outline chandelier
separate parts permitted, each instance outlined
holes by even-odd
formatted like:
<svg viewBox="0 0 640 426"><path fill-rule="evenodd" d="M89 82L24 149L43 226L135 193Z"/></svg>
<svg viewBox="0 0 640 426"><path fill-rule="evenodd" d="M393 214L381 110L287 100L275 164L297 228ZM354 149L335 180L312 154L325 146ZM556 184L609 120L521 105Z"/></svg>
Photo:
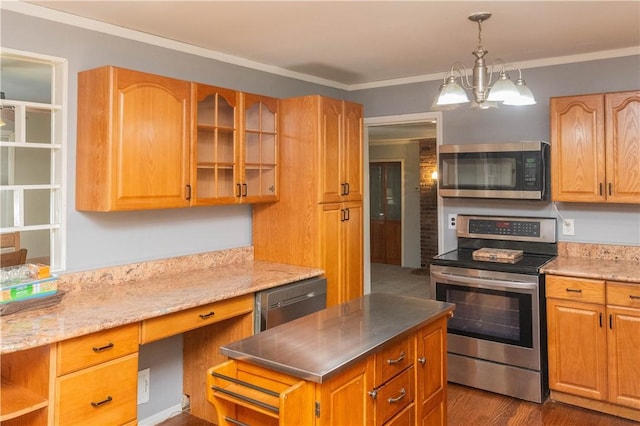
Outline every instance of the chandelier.
<svg viewBox="0 0 640 426"><path fill-rule="evenodd" d="M500 59L496 59L487 67L484 56L489 52L482 47L482 31L481 24L492 16L490 12L478 12L469 15L468 19L478 24L478 46L472 53L475 59L471 77L467 68L461 63L457 62L452 65L450 70L445 76L435 103L435 108L448 109L470 101L464 89L472 90L474 97L474 107L484 109L497 107L499 102L508 105L531 105L536 103L535 99L522 77L522 73L518 65L505 63ZM518 72L518 78L514 83L510 78L507 72L507 68L515 68ZM492 81L494 74L494 69L499 71L497 79L492 86ZM460 77L460 84L456 81Z"/></svg>

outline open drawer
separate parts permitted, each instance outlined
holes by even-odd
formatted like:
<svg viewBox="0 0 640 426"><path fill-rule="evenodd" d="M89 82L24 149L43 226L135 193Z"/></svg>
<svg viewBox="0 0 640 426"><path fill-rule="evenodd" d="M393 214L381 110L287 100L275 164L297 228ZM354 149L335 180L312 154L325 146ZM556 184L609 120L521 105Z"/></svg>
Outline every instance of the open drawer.
<svg viewBox="0 0 640 426"><path fill-rule="evenodd" d="M207 399L215 406L219 426L270 425L312 425L314 421L314 415L313 406L315 385L306 381L240 361L230 360L209 369L207 373Z"/></svg>

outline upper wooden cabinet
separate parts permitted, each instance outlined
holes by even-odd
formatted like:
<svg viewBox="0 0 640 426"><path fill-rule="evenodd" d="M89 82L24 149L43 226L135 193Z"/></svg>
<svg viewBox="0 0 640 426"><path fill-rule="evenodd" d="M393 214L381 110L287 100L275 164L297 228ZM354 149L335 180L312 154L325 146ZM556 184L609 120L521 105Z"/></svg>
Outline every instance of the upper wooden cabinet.
<svg viewBox="0 0 640 426"><path fill-rule="evenodd" d="M276 99L196 83L192 83L192 110L194 115L192 131L191 174L192 205L204 205L269 202L277 201L277 157L277 117L278 103Z"/></svg>
<svg viewBox="0 0 640 426"><path fill-rule="evenodd" d="M317 100L320 112L320 144L319 148L320 162L320 174L319 189L322 202L333 202L363 200L363 170L362 105L318 96Z"/></svg>
<svg viewBox="0 0 640 426"><path fill-rule="evenodd" d="M136 210L224 204L271 202L278 200L277 99L108 66L79 73L79 88L76 209L91 211Z"/></svg>
<svg viewBox="0 0 640 426"><path fill-rule="evenodd" d="M610 93L551 98L552 196L553 201L587 202L640 203L640 91Z"/></svg>
<svg viewBox="0 0 640 426"><path fill-rule="evenodd" d="M76 206L77 210L102 211L184 207L188 206L189 148L190 83L160 76L108 66L78 73L78 92Z"/></svg>

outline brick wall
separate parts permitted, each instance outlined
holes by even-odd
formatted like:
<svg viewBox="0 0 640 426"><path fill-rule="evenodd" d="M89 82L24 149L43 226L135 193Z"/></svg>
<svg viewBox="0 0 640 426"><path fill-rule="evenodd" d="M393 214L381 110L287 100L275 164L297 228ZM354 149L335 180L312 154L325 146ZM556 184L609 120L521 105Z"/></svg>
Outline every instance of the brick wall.
<svg viewBox="0 0 640 426"><path fill-rule="evenodd" d="M422 139L419 144L420 168L420 221L421 237L420 241L421 251L421 267L428 267L432 258L438 254L437 192L437 180L432 179L432 172L437 170L437 148L436 139Z"/></svg>

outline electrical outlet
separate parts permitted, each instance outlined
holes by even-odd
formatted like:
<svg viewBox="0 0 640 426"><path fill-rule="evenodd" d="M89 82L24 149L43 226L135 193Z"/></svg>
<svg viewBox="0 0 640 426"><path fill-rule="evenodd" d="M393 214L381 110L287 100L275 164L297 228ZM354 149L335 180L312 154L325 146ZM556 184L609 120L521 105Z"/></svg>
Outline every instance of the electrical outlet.
<svg viewBox="0 0 640 426"><path fill-rule="evenodd" d="M149 402L150 388L150 368L138 371L138 386L137 403L138 405Z"/></svg>
<svg viewBox="0 0 640 426"><path fill-rule="evenodd" d="M448 217L448 229L452 229L455 230L456 228L456 223L457 215L455 214L449 214Z"/></svg>
<svg viewBox="0 0 640 426"><path fill-rule="evenodd" d="M571 236L575 235L574 220L575 219L563 219L562 223L563 227L563 235L570 236Z"/></svg>

